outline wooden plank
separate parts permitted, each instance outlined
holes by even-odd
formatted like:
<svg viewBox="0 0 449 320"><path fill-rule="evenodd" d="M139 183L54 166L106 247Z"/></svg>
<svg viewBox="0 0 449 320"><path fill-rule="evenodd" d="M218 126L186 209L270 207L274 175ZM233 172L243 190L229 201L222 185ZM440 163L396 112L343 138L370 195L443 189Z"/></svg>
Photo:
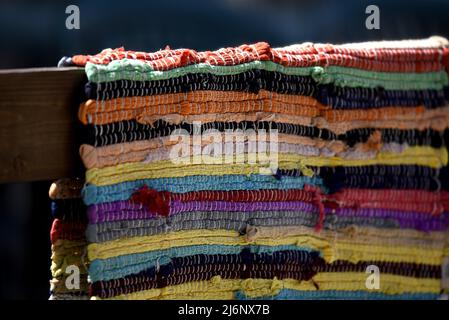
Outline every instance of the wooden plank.
<svg viewBox="0 0 449 320"><path fill-rule="evenodd" d="M76 114L83 95L83 86L86 81L83 68L40 68L32 69L0 70L0 183L47 180L82 174L82 166L79 159L78 150L79 143L77 136L79 126Z"/></svg>

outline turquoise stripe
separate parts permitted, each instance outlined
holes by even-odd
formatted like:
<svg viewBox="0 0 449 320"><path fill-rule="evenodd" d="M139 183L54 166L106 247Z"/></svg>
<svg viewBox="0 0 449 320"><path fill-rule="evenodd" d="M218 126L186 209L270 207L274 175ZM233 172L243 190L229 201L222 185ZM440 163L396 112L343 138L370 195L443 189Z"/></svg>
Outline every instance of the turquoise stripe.
<svg viewBox="0 0 449 320"><path fill-rule="evenodd" d="M322 179L318 177L283 177L278 180L274 176L266 175L225 175L221 176L192 176L173 178L165 178L130 181L112 185L102 186L88 185L83 188L83 198L86 205L125 200L129 199L134 192L146 184L150 188L160 191L167 191L177 193L182 193L203 190L222 190L226 191L233 190L284 189L303 189L305 184L323 187Z"/></svg>
<svg viewBox="0 0 449 320"><path fill-rule="evenodd" d="M337 299L352 300L437 300L440 295L432 293L407 293L392 295L390 295L378 292L358 291L339 291L335 290L317 291L302 291L290 289L282 289L277 295L252 298L247 297L243 291L238 291L235 296L236 299L241 300L333 300Z"/></svg>
<svg viewBox="0 0 449 320"><path fill-rule="evenodd" d="M196 64L165 71L158 71L152 70L150 66L141 61L137 60L124 59L113 61L107 65L101 65L93 64L88 62L85 68L88 79L92 82L107 82L125 79L137 81L147 81L173 78L193 73L209 73L217 75L221 75L238 74L253 69L259 69L269 71L276 71L287 75L310 76L319 83L333 83L338 86L359 87L382 87L388 90L419 90L432 89L439 90L449 83L448 74L443 70L435 72L419 73L409 73L377 72L360 69L336 66L322 67L318 66L314 67L285 67L270 61L258 61L232 66L212 66L208 64Z"/></svg>
<svg viewBox="0 0 449 320"><path fill-rule="evenodd" d="M106 259L97 259L92 261L89 268L89 277L92 282L106 280L121 278L127 275L136 274L149 268L159 265L163 265L169 263L172 258L183 257L200 254L240 254L243 248L249 248L252 253L272 253L277 251L292 250L300 250L309 252L316 251L310 248L291 245L273 246L243 246L221 245L194 245L196 246L173 247L162 250L157 250L143 253L124 255Z"/></svg>

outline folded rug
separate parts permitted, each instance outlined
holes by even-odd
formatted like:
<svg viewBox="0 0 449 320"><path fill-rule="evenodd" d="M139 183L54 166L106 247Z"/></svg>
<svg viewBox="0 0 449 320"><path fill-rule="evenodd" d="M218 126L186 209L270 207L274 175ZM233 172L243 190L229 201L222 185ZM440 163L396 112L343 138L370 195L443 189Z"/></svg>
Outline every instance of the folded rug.
<svg viewBox="0 0 449 320"><path fill-rule="evenodd" d="M79 152L86 167L85 185L79 186L86 208L72 201L58 200L53 204L54 222L51 235L54 250L52 298L57 299L67 294L62 285L66 265L86 266L82 249L87 244L88 268L80 274L90 282L82 287L94 299L435 299L449 290L445 267L449 258L449 173L448 168L449 114L449 42L439 36L421 40L385 41L337 45L305 43L275 49L265 42L204 52L187 49L166 49L151 53L108 48L96 55L79 55L62 59L59 64L84 66L87 77L84 102L80 104L78 118L84 125ZM365 284L368 276L377 276L380 286L374 289ZM54 186L51 194L69 194ZM370 274L373 266L380 274Z"/></svg>

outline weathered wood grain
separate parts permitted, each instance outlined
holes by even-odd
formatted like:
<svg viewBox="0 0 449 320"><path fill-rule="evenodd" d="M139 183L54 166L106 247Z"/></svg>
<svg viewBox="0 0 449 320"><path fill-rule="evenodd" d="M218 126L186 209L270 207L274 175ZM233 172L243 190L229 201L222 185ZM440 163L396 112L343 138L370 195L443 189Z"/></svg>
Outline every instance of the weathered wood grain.
<svg viewBox="0 0 449 320"><path fill-rule="evenodd" d="M78 143L77 134L79 126L76 115L78 106L83 95L82 88L86 80L83 69L79 68L41 68L31 69L0 70L0 183L29 181L48 180L80 174L82 169L78 154Z"/></svg>

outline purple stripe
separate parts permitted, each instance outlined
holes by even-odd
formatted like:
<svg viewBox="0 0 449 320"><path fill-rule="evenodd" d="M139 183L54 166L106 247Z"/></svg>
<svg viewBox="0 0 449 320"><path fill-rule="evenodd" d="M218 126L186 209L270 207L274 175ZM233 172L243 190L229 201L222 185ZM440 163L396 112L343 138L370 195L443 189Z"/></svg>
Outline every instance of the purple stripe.
<svg viewBox="0 0 449 320"><path fill-rule="evenodd" d="M172 201L170 205L170 215L173 215L188 211L226 211L230 212L241 211L270 211L275 210L316 212L316 206L310 203L300 201L242 202L208 201L190 201L186 202ZM90 223L99 223L107 221L130 220L139 219L158 218L156 214L151 212L139 204L134 204L127 201L119 201L117 202L105 203L89 206L87 211Z"/></svg>
<svg viewBox="0 0 449 320"><path fill-rule="evenodd" d="M177 201L177 202L172 203L171 214L176 214L188 211L225 211L230 212L241 211L245 211L249 212L254 211L272 211L276 210L293 211L298 211L313 212L317 210L315 205L311 203L299 201L282 201L260 202L238 202L216 201L197 201L181 202Z"/></svg>

